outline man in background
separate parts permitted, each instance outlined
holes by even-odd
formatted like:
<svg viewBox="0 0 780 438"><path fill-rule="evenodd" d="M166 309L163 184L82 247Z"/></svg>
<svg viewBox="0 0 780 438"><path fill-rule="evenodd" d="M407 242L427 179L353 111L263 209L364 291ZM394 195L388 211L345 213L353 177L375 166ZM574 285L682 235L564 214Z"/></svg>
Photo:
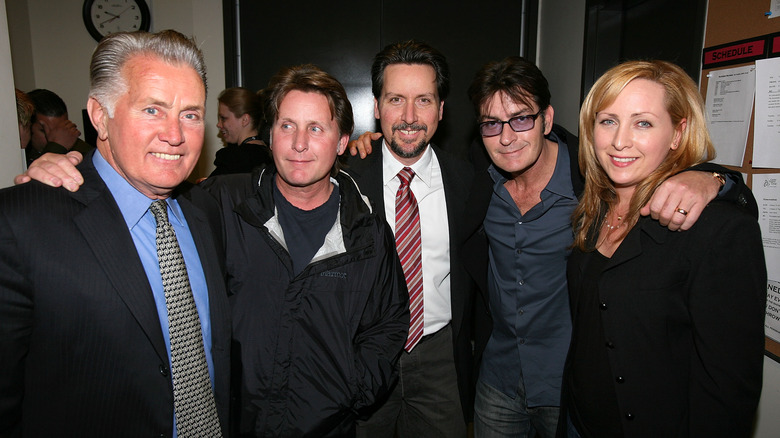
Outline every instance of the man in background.
<svg viewBox="0 0 780 438"><path fill-rule="evenodd" d="M26 150L28 165L43 154L47 152L64 154L71 150L85 154L94 148L79 138L80 132L75 124L69 120L66 104L56 93L46 89L36 89L27 93L35 108L35 112L32 120L30 146Z"/></svg>

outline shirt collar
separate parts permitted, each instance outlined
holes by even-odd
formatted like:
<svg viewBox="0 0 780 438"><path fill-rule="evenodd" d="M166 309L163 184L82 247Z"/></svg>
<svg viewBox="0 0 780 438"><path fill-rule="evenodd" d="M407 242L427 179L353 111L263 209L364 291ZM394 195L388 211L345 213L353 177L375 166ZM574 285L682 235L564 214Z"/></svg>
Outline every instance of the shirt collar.
<svg viewBox="0 0 780 438"><path fill-rule="evenodd" d="M385 149L382 154L383 176L383 184L386 185L395 178L400 171L405 167L410 167L414 172L417 178L431 188L432 182L433 154L430 144L428 145L423 153L416 162L409 166L403 164L393 155L387 143L383 140L382 144Z"/></svg>
<svg viewBox="0 0 780 438"><path fill-rule="evenodd" d="M98 150L93 156L93 163L96 170L112 194L115 201L129 229L133 228L147 212L152 200L140 192L135 188L110 165L103 157ZM174 214L169 216L169 221L183 224L183 214L177 202L170 198L166 200L169 207L169 211Z"/></svg>
<svg viewBox="0 0 780 438"><path fill-rule="evenodd" d="M570 160L579 158L577 157L570 157L568 147L559 136L552 130L548 136L548 139L554 142L558 145L558 151L556 164L551 179L548 183L546 189L554 194L571 199L577 200L572 187Z"/></svg>
<svg viewBox="0 0 780 438"><path fill-rule="evenodd" d="M547 139L556 143L558 148L556 163L553 173L550 180L544 189L559 196L577 200L573 190L571 180L570 160L573 158L569 156L568 146L558 136L553 130L547 137ZM498 169L492 162L488 169L488 172L494 182L495 186L502 185L507 181L505 174Z"/></svg>

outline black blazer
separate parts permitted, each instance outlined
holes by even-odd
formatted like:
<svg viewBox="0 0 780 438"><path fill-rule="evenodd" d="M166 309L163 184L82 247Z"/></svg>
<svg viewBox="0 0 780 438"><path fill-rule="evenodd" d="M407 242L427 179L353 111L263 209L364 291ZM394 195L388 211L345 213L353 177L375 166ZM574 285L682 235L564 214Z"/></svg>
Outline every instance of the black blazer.
<svg viewBox="0 0 780 438"><path fill-rule="evenodd" d="M0 191L0 371L0 436L72 436L89 437L122 436L133 437L170 436L173 428L173 395L166 348L151 289L129 232L111 193L95 171L89 154L79 168L86 182L76 194L34 182ZM221 241L221 219L214 200L199 188L189 186L175 194L186 217L198 251L208 285L217 408L223 430L227 433L228 407L230 323L224 277L224 254Z"/></svg>
<svg viewBox="0 0 780 438"><path fill-rule="evenodd" d="M473 408L473 384L472 371L473 365L472 342L472 303L476 286L466 273L463 264L462 254L456 237L462 228L462 220L466 207L466 196L472 180L473 170L471 165L435 145L430 144L440 164L447 207L451 266L450 273L452 324L454 357L462 408L466 421L470 421ZM358 157L348 157L348 167L344 170L355 179L361 190L372 202L382 218L385 217L382 174L382 154L386 153L382 138L372 142L373 153L362 160Z"/></svg>
<svg viewBox="0 0 780 438"><path fill-rule="evenodd" d="M695 225L687 232L672 232L650 218L641 218L604 267L598 281L601 326L606 340L604 347L611 367L612 380L604 383L614 387L625 437L749 437L762 385L764 341L764 319L767 277L760 230L755 218L728 202L714 201L706 208ZM569 260L567 274L575 324L577 319L577 302L582 298L583 253L575 248ZM566 380L573 363L569 356L565 369L561 416L565 419L568 394ZM579 333L575 327L572 343L576 343Z"/></svg>

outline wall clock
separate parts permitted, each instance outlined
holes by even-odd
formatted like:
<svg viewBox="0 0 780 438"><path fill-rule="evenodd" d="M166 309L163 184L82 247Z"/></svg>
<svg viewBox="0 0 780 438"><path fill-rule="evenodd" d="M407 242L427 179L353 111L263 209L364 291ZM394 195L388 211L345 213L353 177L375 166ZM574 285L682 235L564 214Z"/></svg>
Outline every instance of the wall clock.
<svg viewBox="0 0 780 438"><path fill-rule="evenodd" d="M144 0L85 0L82 12L84 23L89 33L95 40L100 41L104 36L118 32L149 31L151 22L150 9Z"/></svg>

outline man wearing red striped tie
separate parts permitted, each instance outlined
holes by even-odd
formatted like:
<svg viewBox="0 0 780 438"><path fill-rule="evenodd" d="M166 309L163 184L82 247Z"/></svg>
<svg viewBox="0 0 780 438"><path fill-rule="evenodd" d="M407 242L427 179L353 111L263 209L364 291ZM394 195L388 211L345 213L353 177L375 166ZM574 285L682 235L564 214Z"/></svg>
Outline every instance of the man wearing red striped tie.
<svg viewBox="0 0 780 438"><path fill-rule="evenodd" d="M430 142L442 117L449 86L449 70L444 56L435 49L421 42L405 41L387 46L375 58L372 68L372 89L375 99L375 116L380 122L382 133L364 135L358 142L366 143L371 140L374 153L363 159L353 158L347 171L355 178L361 189L377 206L395 232L396 245L409 292L411 320L408 338L399 362L399 382L385 403L366 421L358 424L358 437L464 437L473 402L470 382L472 366L471 329L469 305L473 284L462 267L457 246L452 244L463 211L472 173L470 165L445 152Z"/></svg>

